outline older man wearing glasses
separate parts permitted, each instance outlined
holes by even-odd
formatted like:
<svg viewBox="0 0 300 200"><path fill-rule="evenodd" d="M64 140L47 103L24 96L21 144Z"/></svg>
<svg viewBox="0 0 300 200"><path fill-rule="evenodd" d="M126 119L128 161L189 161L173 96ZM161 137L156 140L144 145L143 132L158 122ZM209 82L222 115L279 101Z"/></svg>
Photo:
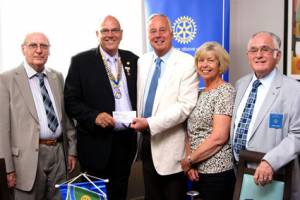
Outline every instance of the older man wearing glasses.
<svg viewBox="0 0 300 200"><path fill-rule="evenodd" d="M62 74L49 68L44 68L48 58L50 49L50 44L46 34L35 32L27 35L22 45L22 51L25 59L21 66L0 75L0 103L1 107L0 124L0 157L5 157L7 176L7 180L9 188L14 188L14 194L15 200L54 200L61 199L59 190L55 188L55 184L65 181L66 177L66 162L70 171L74 169L76 162L76 145L75 130L65 113L64 108L63 95L63 79ZM68 159L65 161L66 155Z"/></svg>
<svg viewBox="0 0 300 200"><path fill-rule="evenodd" d="M289 162L297 157L300 153L300 83L283 75L276 67L281 57L280 45L281 43L280 38L273 33L272 32L259 32L253 35L248 42L247 53L249 64L254 72L242 78L237 82L237 93L235 102L235 106L232 118L231 135L233 151L235 160L239 161L239 152L244 149L266 153L260 163L257 167L254 176L254 182L259 185L264 185L270 183L273 179L273 174ZM292 182L291 199L294 200L299 199L300 193L300 182L299 163L294 161Z"/></svg>
<svg viewBox="0 0 300 200"><path fill-rule="evenodd" d="M133 130L129 128L129 124L124 123L113 116L113 110L126 115L132 111L136 110L136 80L137 56L129 51L122 50L118 48L122 38L122 30L119 22L114 16L107 16L101 22L96 34L99 41L99 47L77 54L72 58L65 86L65 100L67 113L77 121L78 157L82 170L92 175L109 179L107 186L109 200L125 200L127 193L127 187L130 170L136 151L137 137Z"/></svg>

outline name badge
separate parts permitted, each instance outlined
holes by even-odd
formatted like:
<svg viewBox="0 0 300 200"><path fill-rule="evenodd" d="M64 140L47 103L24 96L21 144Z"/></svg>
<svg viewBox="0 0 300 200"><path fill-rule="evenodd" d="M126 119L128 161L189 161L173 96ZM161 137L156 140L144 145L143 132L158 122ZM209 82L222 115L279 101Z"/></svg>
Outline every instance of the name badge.
<svg viewBox="0 0 300 200"><path fill-rule="evenodd" d="M283 114L278 114L272 113L270 114L269 123L269 128L272 128L281 129L283 125Z"/></svg>

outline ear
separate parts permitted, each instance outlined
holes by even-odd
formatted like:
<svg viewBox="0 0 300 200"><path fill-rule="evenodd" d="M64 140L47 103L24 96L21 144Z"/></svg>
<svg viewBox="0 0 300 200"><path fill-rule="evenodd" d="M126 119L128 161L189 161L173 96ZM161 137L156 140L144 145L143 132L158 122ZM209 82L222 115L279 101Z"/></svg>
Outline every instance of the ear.
<svg viewBox="0 0 300 200"><path fill-rule="evenodd" d="M273 51L273 58L276 59L278 54L278 51Z"/></svg>
<svg viewBox="0 0 300 200"><path fill-rule="evenodd" d="M281 58L281 51L274 51L273 54L273 58L277 60L277 64L280 60Z"/></svg>

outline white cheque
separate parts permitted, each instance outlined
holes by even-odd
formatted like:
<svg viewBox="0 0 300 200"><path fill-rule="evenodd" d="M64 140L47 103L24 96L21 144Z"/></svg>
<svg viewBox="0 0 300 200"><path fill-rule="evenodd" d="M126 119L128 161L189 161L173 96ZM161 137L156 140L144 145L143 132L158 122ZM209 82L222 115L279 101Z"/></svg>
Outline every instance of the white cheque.
<svg viewBox="0 0 300 200"><path fill-rule="evenodd" d="M113 111L113 117L116 122L128 124L131 123L134 118L136 118L136 111Z"/></svg>

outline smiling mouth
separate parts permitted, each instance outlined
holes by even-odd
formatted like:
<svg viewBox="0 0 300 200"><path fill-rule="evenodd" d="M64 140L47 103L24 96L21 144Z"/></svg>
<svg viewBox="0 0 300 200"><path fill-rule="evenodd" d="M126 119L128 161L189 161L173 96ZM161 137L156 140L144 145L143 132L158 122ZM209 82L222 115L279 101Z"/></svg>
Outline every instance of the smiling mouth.
<svg viewBox="0 0 300 200"><path fill-rule="evenodd" d="M155 44L162 45L160 44L164 44L164 40L155 40Z"/></svg>
<svg viewBox="0 0 300 200"><path fill-rule="evenodd" d="M256 64L262 64L266 63L266 61L255 61Z"/></svg>

